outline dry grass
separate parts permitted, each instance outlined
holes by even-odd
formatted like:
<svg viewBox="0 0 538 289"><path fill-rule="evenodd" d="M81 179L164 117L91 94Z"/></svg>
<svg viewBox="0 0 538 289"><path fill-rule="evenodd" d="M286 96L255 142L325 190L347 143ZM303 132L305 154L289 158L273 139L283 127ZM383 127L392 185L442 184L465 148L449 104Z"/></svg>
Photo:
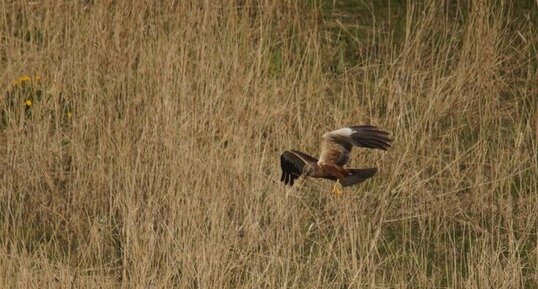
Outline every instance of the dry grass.
<svg viewBox="0 0 538 289"><path fill-rule="evenodd" d="M536 288L538 284L538 141L538 59L537 6L530 0L527 6L495 1L445 1L428 1L396 7L360 4L358 13L322 5L297 4L293 1L59 1L3 1L0 5L0 115L0 288ZM280 182L279 154L290 147L316 154L321 133L332 128L371 122L392 132L396 145L388 152L354 153L353 166L379 165L380 174L363 185L348 189L341 198L331 194L328 181L310 180L288 190ZM11 82L26 74L31 79Z"/></svg>

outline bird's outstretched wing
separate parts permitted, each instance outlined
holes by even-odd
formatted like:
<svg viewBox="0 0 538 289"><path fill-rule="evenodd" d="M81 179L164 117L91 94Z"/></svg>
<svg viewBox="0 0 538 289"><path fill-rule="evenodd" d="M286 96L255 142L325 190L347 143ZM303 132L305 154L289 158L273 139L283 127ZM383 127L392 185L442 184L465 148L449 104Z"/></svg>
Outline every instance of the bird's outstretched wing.
<svg viewBox="0 0 538 289"><path fill-rule="evenodd" d="M385 150L390 147L392 141L389 137L388 133L374 126L368 125L363 125L359 126L354 126L343 128L326 133L322 136L321 150L321 154L319 163L324 164L342 166L348 162L350 152L353 146Z"/></svg>
<svg viewBox="0 0 538 289"><path fill-rule="evenodd" d="M315 163L319 160L309 155L298 151L292 150L290 151L285 151L281 156L281 165L282 173L281 180L285 185L290 184L288 185L292 186L295 180L300 177L303 173L303 169L307 163Z"/></svg>

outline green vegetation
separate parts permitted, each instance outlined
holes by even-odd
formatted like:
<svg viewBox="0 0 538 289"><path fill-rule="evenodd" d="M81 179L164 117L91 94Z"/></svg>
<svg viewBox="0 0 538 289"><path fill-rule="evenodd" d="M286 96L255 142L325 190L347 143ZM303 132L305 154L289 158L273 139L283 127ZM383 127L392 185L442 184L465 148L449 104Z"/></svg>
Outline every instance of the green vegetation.
<svg viewBox="0 0 538 289"><path fill-rule="evenodd" d="M0 170L0 288L538 288L538 7L535 1L221 1L117 1L5 1L0 4ZM353 167L380 166L378 175L360 186L345 189L343 196L332 195L330 182L319 180L300 182L290 190L280 183L279 155L284 149L297 148L316 155L322 133L342 126L369 123L390 131L395 141L389 152L354 151Z"/></svg>

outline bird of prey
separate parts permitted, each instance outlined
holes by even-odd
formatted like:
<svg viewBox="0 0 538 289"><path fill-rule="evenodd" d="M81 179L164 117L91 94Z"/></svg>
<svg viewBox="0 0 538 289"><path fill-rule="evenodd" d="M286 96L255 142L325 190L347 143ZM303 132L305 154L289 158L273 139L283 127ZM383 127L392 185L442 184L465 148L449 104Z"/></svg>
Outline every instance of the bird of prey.
<svg viewBox="0 0 538 289"><path fill-rule="evenodd" d="M302 176L309 176L315 178L325 178L336 182L333 188L333 192L340 195L343 191L337 186L340 184L344 187L357 184L371 177L377 172L377 168L364 168L362 169L345 167L350 158L350 153L353 146L368 148L385 150L390 147L392 141L389 137L388 133L374 126L368 125L360 125L347 127L325 133L322 137L321 146L321 152L319 160L305 153L295 150L285 151L281 156L281 165L282 173L281 180L286 185L292 186L295 180Z"/></svg>

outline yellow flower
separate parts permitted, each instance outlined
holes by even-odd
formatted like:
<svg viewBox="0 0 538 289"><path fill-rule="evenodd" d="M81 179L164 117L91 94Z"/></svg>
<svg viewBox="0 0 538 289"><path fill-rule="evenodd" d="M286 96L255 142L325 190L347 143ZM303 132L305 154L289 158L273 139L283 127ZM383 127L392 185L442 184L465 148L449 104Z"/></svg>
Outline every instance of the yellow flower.
<svg viewBox="0 0 538 289"><path fill-rule="evenodd" d="M41 81L41 77L37 75L33 77L33 79L28 75L24 75L16 79L11 82L12 86L19 86L27 83L32 81L37 82Z"/></svg>
<svg viewBox="0 0 538 289"><path fill-rule="evenodd" d="M32 106L32 100L30 99L25 99L24 102L24 104L28 107Z"/></svg>
<svg viewBox="0 0 538 289"><path fill-rule="evenodd" d="M24 75L22 76L17 79L12 81L12 85L15 86L21 85L25 83L30 81L31 79L28 75Z"/></svg>
<svg viewBox="0 0 538 289"><path fill-rule="evenodd" d="M66 113L67 118L70 119L72 116L72 111L71 113L70 111Z"/></svg>

